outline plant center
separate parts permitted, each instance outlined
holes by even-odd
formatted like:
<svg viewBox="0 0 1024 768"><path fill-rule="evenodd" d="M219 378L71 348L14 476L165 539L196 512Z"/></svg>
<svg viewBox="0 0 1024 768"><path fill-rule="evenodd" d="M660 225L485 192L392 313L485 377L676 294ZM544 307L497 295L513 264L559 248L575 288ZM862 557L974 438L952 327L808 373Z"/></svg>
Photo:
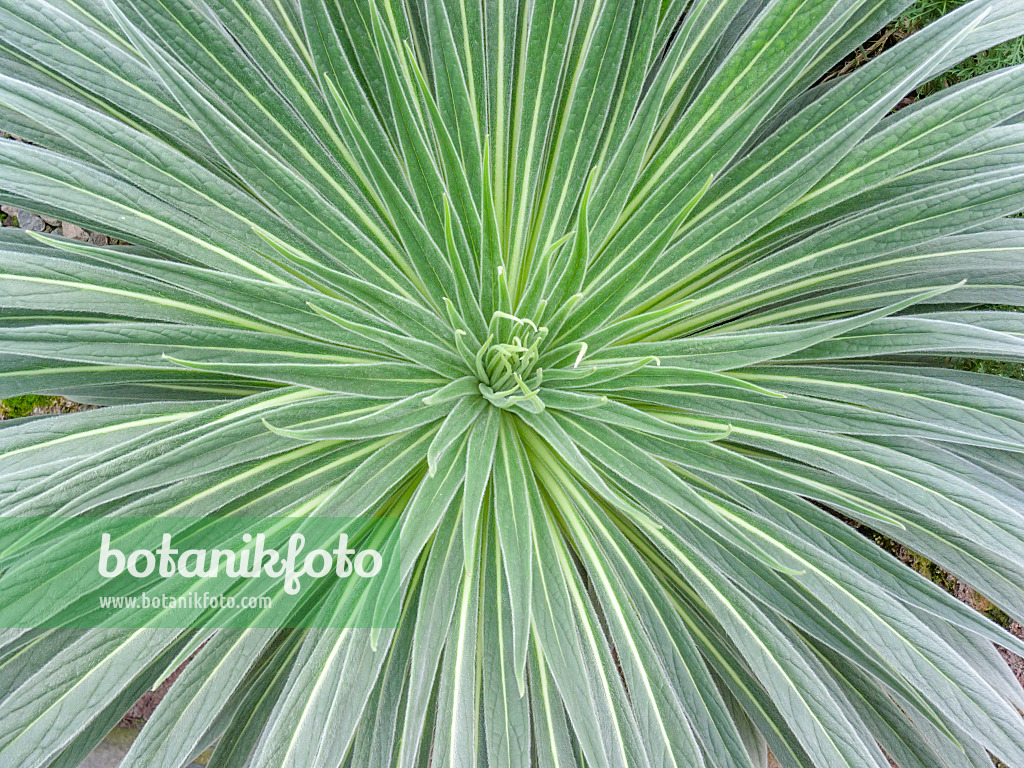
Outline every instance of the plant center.
<svg viewBox="0 0 1024 768"><path fill-rule="evenodd" d="M545 408L539 396L544 371L536 365L540 355L540 347L548 332L546 327L538 327L532 320L520 318L504 312L495 311L489 324L487 337L474 353L465 344L466 331L456 330L456 339L464 357L477 377L482 396L498 408L509 409L517 405L531 412L540 412Z"/></svg>

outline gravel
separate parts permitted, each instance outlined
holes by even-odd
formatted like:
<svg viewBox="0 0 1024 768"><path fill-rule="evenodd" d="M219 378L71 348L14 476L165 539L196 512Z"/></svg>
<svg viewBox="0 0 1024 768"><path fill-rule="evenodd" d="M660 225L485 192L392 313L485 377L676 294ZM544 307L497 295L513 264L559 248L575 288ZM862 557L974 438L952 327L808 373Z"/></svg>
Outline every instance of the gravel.
<svg viewBox="0 0 1024 768"><path fill-rule="evenodd" d="M31 232L50 233L98 246L105 246L121 242L100 233L89 231L75 224L58 220L54 218L33 213L12 205L0 205L0 226L19 228Z"/></svg>

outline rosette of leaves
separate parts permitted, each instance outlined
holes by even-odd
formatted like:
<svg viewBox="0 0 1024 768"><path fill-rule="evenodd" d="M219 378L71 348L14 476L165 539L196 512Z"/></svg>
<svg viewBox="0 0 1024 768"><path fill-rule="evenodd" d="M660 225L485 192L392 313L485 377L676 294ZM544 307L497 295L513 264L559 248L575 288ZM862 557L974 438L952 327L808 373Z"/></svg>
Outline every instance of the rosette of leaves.
<svg viewBox="0 0 1024 768"><path fill-rule="evenodd" d="M771 754L789 768L957 768L1024 767L1024 697L994 648L1024 645L883 551L848 522L882 533L961 577L1012 618L1024 621L1024 387L1017 381L947 368L947 358L1024 359L1021 315L978 307L1023 304L1024 206L1024 71L1015 67L967 82L892 113L905 95L961 59L1024 32L1021 0L976 0L838 79L824 75L907 5L907 0L409 0L0 0L0 128L24 140L0 142L0 199L132 242L108 249L5 229L0 235L0 394L51 393L110 407L74 415L6 422L0 432L3 515L392 515L398 522L388 544L402 559L398 626L374 630L5 630L0 636L0 765L75 766L138 696L195 653L122 765L176 767L213 745L212 766L689 766L761 768ZM5 551L0 588L12 587L24 550Z"/></svg>

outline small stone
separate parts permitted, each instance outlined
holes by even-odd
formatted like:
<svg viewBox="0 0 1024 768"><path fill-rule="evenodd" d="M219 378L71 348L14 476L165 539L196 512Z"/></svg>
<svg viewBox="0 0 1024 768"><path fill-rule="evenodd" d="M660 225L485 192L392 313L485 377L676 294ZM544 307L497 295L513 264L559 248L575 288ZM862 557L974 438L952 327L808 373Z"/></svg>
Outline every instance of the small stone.
<svg viewBox="0 0 1024 768"><path fill-rule="evenodd" d="M62 223L58 220L47 216L40 215L40 217L44 222L46 224L51 227L57 227Z"/></svg>
<svg viewBox="0 0 1024 768"><path fill-rule="evenodd" d="M6 205L0 205L0 212L6 215L11 216L16 216L16 208L12 206Z"/></svg>
<svg viewBox="0 0 1024 768"><path fill-rule="evenodd" d="M90 233L88 236L88 240L92 245L101 246L105 246L109 244L109 240L105 235L98 233Z"/></svg>
<svg viewBox="0 0 1024 768"><path fill-rule="evenodd" d="M28 231L37 232L45 232L45 225L42 219L35 215L21 209L17 209L15 214L18 220L20 228Z"/></svg>
<svg viewBox="0 0 1024 768"><path fill-rule="evenodd" d="M65 238L74 239L86 242L89 240L89 235L84 229L74 224L64 222L62 225L62 233Z"/></svg>

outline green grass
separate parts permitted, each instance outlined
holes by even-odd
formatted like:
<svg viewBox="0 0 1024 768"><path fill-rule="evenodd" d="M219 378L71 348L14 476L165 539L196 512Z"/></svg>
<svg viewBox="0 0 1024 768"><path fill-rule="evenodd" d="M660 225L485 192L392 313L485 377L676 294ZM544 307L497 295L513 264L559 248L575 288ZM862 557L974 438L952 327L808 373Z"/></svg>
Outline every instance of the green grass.
<svg viewBox="0 0 1024 768"><path fill-rule="evenodd" d="M0 419L17 418L30 415L36 407L44 407L53 405L58 402L59 397L35 395L24 395L0 401Z"/></svg>
<svg viewBox="0 0 1024 768"><path fill-rule="evenodd" d="M958 359L954 361L953 367L960 370L997 375L1024 380L1024 365L1012 362L969 359Z"/></svg>
<svg viewBox="0 0 1024 768"><path fill-rule="evenodd" d="M926 85L918 89L918 94L923 97L959 82L1009 66L1024 63L1024 38L1019 38L994 47L964 61L945 72ZM966 4L967 0L919 0L905 12L890 26L896 33L904 36L915 32L944 15Z"/></svg>

